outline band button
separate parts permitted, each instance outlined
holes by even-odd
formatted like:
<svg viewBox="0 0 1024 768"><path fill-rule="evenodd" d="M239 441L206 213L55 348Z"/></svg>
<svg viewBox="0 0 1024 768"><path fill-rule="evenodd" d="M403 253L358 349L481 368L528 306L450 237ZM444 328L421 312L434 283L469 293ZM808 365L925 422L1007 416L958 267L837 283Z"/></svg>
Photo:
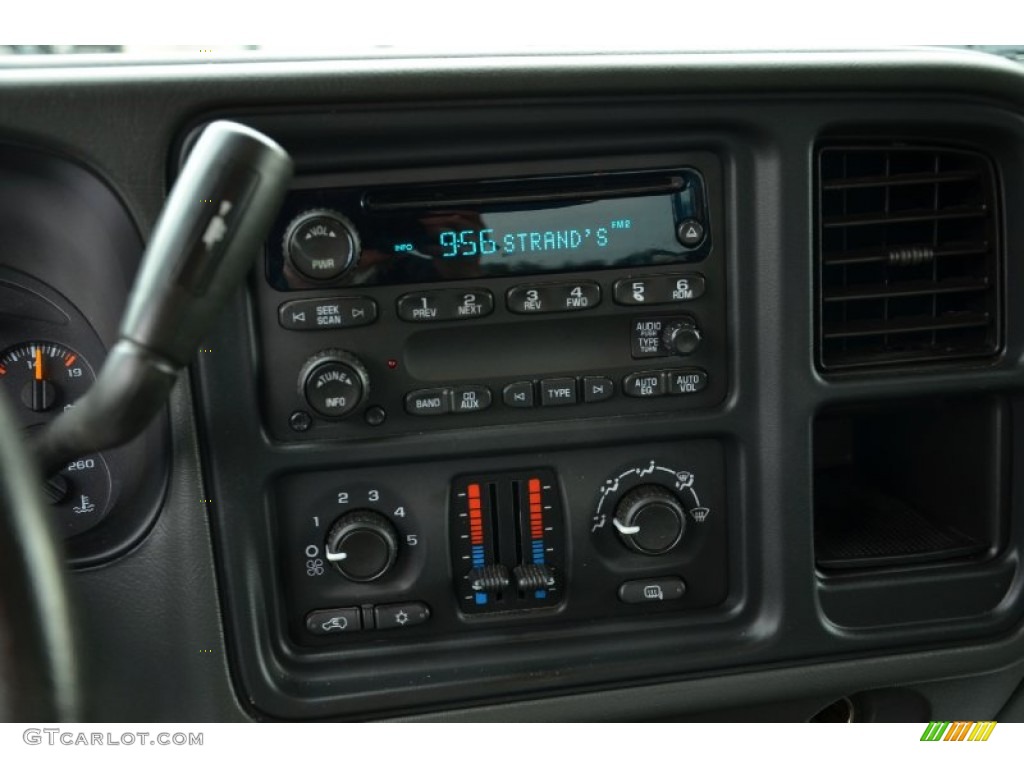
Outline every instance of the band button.
<svg viewBox="0 0 1024 768"><path fill-rule="evenodd" d="M436 389L427 389L414 391L407 394L405 400L405 407L407 412L412 415L418 416L441 415L449 412L449 392L441 388Z"/></svg>

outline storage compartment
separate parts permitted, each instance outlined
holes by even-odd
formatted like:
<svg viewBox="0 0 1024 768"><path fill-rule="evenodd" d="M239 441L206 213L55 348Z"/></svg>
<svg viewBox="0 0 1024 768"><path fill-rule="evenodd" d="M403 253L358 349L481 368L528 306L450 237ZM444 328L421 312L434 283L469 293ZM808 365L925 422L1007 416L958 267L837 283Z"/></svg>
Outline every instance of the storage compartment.
<svg viewBox="0 0 1024 768"><path fill-rule="evenodd" d="M1005 402L995 397L920 400L834 409L818 415L814 427L815 558L821 572L844 572L856 569L895 568L928 562L979 559L994 554L999 544L1001 512L1006 502L1008 409Z"/></svg>

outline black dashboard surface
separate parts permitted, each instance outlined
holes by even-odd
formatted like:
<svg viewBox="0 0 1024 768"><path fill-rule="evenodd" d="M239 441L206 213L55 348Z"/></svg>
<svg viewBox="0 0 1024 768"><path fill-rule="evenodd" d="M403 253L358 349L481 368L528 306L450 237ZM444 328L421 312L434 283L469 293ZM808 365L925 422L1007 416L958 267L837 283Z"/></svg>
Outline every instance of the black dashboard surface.
<svg viewBox="0 0 1024 768"><path fill-rule="evenodd" d="M277 718L568 719L806 718L831 701L880 689L911 688L934 720L967 701L974 719L993 719L1024 676L1019 467L1024 338L1020 302L1024 198L1024 69L988 56L937 50L888 53L648 55L262 62L0 70L0 141L10 149L29 148L95 175L124 209L118 226L148 234L194 129L221 116L249 124L279 141L296 160L296 189L379 187L693 166L709 180L711 254L702 265L710 291L691 306L708 343L695 365L711 373L709 395L690 407L621 398L591 411L540 409L524 419L497 403L487 416L430 422L392 415L383 431L320 419L311 439L286 427L291 404L274 409L304 360L324 347L360 344L359 330L325 338L280 328L277 305L295 296L266 283L261 261L172 394L167 435L167 482L155 521L134 533L125 550L71 575L92 719L216 720ZM982 151L996 169L1001 349L984 359L829 375L817 363L817 150L824 144L917 145ZM907 412L943 426L957 414L986 429L937 432L937 439L975 441L953 459L932 458L924 469L979 477L977 550L962 559L838 572L816 563L816 499L825 434L853 432L853 461L877 471L858 446L877 423L893 444L927 434ZM497 484L534 468L559 471L572 561L565 605L502 621L468 622L450 599L446 498L454 477L498 477ZM293 510L368 483L436 511L394 521L403 537L424 538L423 564L411 548L394 588L337 586L322 599L358 604L364 624L381 602L428 600L432 624L327 644L302 634L307 595L292 583L290 550L321 546L292 536ZM599 486L648 461L691 470L711 512L710 548L652 570L609 538L591 541L590 519ZM532 347L563 331L585 345L589 328L617 330L637 315L607 299L629 271L571 275L598 283L605 301L584 319L519 320L500 303L516 280L488 277L499 304L492 317L449 338L472 349L492 390L518 377L488 338L509 346L533 322ZM391 338L402 368L412 347L421 377L436 385L464 385L469 363L456 360L452 382L422 372L443 356L446 332L406 331L391 311L402 289L359 288L380 303L383 330L357 351L379 382ZM615 597L616 578L653 577L713 560L697 573L716 582L677 612L624 608ZM102 308L80 306L102 345L110 345L133 265L121 255ZM59 287L60 255L0 249L0 265ZM634 363L625 351L613 378L674 363ZM553 359L521 377L566 377ZM313 287L301 297L330 298L351 288ZM110 258L99 246L74 269ZM11 232L20 218L8 209L3 220ZM500 375L487 379L488 353ZM688 509L691 532L704 521Z"/></svg>

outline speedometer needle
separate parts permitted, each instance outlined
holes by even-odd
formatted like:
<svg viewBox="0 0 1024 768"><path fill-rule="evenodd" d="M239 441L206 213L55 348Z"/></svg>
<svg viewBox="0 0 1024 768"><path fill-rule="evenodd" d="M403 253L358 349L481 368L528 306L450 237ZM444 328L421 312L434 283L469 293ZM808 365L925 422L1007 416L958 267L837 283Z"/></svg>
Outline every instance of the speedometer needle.
<svg viewBox="0 0 1024 768"><path fill-rule="evenodd" d="M35 363L34 369L35 381L43 381L43 369L42 350L37 346L34 351L35 355L34 361Z"/></svg>

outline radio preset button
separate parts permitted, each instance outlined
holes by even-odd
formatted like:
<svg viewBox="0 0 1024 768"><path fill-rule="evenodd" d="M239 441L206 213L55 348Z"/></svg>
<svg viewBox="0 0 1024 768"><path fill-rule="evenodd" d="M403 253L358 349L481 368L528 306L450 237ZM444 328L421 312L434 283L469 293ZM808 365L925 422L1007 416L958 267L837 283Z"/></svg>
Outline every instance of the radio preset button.
<svg viewBox="0 0 1024 768"><path fill-rule="evenodd" d="M297 300L284 303L279 307L279 321L281 326L290 330L310 330L355 327L371 324L377 319L377 306L375 301L366 297L341 297L337 298Z"/></svg>
<svg viewBox="0 0 1024 768"><path fill-rule="evenodd" d="M600 285L593 281L519 285L509 289L506 295L506 301L509 311L520 314L535 314L569 312L590 309L600 304L601 294Z"/></svg>
<svg viewBox="0 0 1024 768"><path fill-rule="evenodd" d="M601 291L599 284L590 282L550 284L546 289L551 297L551 311L564 312L586 310L600 305Z"/></svg>
<svg viewBox="0 0 1024 768"><path fill-rule="evenodd" d="M521 381L509 384L503 390L503 401L507 406L521 408L526 408L533 407L535 403L534 398L534 390L532 381Z"/></svg>
<svg viewBox="0 0 1024 768"><path fill-rule="evenodd" d="M706 388L708 377L705 371L698 369L690 369L688 370L665 371L668 382L668 392L673 395L681 395L694 394Z"/></svg>
<svg viewBox="0 0 1024 768"><path fill-rule="evenodd" d="M492 313L494 307L493 296L489 291L480 289L448 289L444 290L425 291L406 294L398 298L397 311L400 318L410 322L426 322L473 319L483 317Z"/></svg>
<svg viewBox="0 0 1024 768"><path fill-rule="evenodd" d="M408 393L405 399L406 410L409 414L417 416L424 416L445 414L449 412L449 391L442 388L418 390Z"/></svg>
<svg viewBox="0 0 1024 768"><path fill-rule="evenodd" d="M621 279L615 282L613 289L614 301L620 305L635 306L680 303L695 300L701 297L706 289L706 281L702 275L695 273L634 277Z"/></svg>
<svg viewBox="0 0 1024 768"><path fill-rule="evenodd" d="M652 397L661 396L666 393L665 378L662 371L645 371L631 374L624 378L624 393L632 397Z"/></svg>
<svg viewBox="0 0 1024 768"><path fill-rule="evenodd" d="M577 403L576 379L567 377L561 378L544 379L540 382L541 392L541 406L552 406L571 405Z"/></svg>
<svg viewBox="0 0 1024 768"><path fill-rule="evenodd" d="M601 376L588 376L583 378L583 400L587 403L592 403L601 402L610 399L614 393L614 385L611 379Z"/></svg>
<svg viewBox="0 0 1024 768"><path fill-rule="evenodd" d="M472 385L455 387L451 394L451 413L469 413L484 410L490 407L492 400L492 395L490 389L484 386Z"/></svg>

